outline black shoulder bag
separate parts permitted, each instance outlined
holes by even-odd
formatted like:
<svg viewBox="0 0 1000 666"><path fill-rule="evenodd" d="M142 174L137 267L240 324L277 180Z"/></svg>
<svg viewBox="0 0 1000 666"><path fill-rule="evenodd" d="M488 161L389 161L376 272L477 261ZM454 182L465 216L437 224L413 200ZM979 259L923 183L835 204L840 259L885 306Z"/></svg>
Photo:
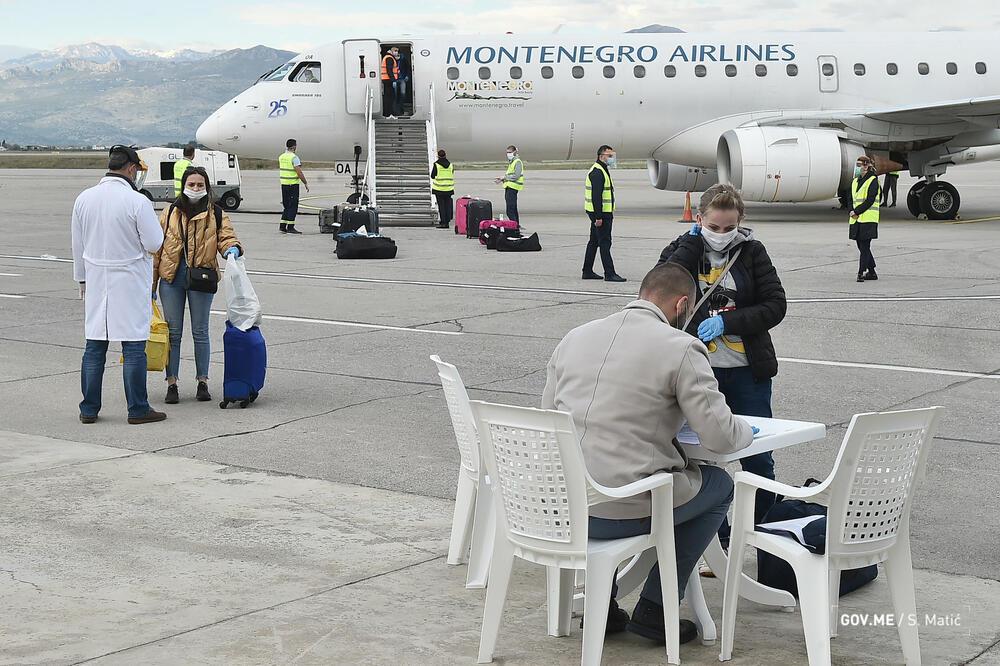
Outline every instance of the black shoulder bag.
<svg viewBox="0 0 1000 666"><path fill-rule="evenodd" d="M188 254L188 233L191 220L187 220L188 225L184 227L184 236L183 243L185 259L187 266L185 289L213 294L217 293L219 280L218 271L212 268L198 267L193 266ZM208 215L216 214L216 226L217 234L221 223L221 217L217 210L212 210L215 206L210 205ZM172 213L173 205L168 215L168 222Z"/></svg>

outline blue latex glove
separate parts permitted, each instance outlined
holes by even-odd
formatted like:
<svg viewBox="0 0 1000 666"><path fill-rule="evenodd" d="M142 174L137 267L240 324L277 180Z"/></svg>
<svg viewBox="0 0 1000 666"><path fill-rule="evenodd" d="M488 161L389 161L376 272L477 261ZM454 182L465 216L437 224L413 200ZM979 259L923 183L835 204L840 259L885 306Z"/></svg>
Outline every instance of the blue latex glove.
<svg viewBox="0 0 1000 666"><path fill-rule="evenodd" d="M699 236L701 232L701 227L699 224L695 223L689 232L689 235L695 236Z"/></svg>
<svg viewBox="0 0 1000 666"><path fill-rule="evenodd" d="M753 436L755 437L760 433L760 429L754 426L751 426Z"/></svg>
<svg viewBox="0 0 1000 666"><path fill-rule="evenodd" d="M232 256L237 259L241 254L240 248L237 246L233 246L224 253L224 257L229 258L227 257Z"/></svg>
<svg viewBox="0 0 1000 666"><path fill-rule="evenodd" d="M716 315L703 321L698 328L698 335L699 339L706 343L717 338L723 334L724 330L724 323L721 315Z"/></svg>

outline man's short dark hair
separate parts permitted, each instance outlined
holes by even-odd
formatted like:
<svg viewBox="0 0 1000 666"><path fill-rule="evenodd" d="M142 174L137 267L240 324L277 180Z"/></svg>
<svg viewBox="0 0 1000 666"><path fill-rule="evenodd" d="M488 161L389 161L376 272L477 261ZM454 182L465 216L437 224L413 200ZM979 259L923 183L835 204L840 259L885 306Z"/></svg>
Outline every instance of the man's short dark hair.
<svg viewBox="0 0 1000 666"><path fill-rule="evenodd" d="M598 149L597 153L597 157L601 157L605 151L612 151L614 150L612 146L608 145L603 145Z"/></svg>
<svg viewBox="0 0 1000 666"><path fill-rule="evenodd" d="M183 156L186 158L193 158L195 154L195 148L192 144L184 147L183 152Z"/></svg>
<svg viewBox="0 0 1000 666"><path fill-rule="evenodd" d="M640 298L645 298L649 296L664 298L687 296L694 302L697 292L697 287L693 277L687 269L676 263L669 261L650 270L642 281L639 294Z"/></svg>
<svg viewBox="0 0 1000 666"><path fill-rule="evenodd" d="M140 159L134 148L122 145L115 145L109 151L109 160L108 167L109 171L120 171L130 164L140 164Z"/></svg>
<svg viewBox="0 0 1000 666"><path fill-rule="evenodd" d="M507 146L507 149L511 151L516 152L517 150L516 146L512 145L508 145L510 146Z"/></svg>
<svg viewBox="0 0 1000 666"><path fill-rule="evenodd" d="M286 149L290 149L296 147L298 142L294 139L288 139L286 142Z"/></svg>

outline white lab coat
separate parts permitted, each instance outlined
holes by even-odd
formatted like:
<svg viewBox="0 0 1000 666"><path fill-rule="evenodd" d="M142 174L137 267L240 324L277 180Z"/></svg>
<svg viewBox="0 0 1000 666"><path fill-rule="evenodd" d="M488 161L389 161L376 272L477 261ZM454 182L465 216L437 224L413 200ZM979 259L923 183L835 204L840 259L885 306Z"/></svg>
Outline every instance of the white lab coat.
<svg viewBox="0 0 1000 666"><path fill-rule="evenodd" d="M74 280L86 283L85 298L85 333L87 339L115 341L143 341L149 338L151 320L152 256L162 245L164 236L151 202L122 177L109 175L77 197L72 214L72 245L74 261Z"/></svg>

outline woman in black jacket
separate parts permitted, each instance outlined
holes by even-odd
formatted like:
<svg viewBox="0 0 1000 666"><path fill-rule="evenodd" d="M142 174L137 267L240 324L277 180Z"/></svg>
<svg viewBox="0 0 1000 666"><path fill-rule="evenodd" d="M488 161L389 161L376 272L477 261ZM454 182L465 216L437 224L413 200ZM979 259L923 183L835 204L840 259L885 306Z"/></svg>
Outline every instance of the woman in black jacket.
<svg viewBox="0 0 1000 666"><path fill-rule="evenodd" d="M859 251L859 269L856 282L878 279L875 259L871 251L871 241L878 238L880 188L873 160L865 154L856 159L855 178L852 182L852 205L849 224L849 238L856 241Z"/></svg>
<svg viewBox="0 0 1000 666"><path fill-rule="evenodd" d="M769 330L781 322L786 312L785 292L763 244L754 238L753 231L740 225L746 215L741 195L730 185L719 184L708 189L699 200L697 222L689 233L679 237L663 250L658 263L673 262L685 267L698 283L701 296L722 280L693 316L685 329L705 342L720 389L733 413L748 416L771 417L771 380L777 373L777 360ZM741 459L742 469L771 479L775 479L773 457L769 452ZM756 496L755 517L757 523L774 501L774 494L759 491ZM727 522L719 532L724 541L728 540L729 527ZM730 271L724 271L732 261Z"/></svg>

